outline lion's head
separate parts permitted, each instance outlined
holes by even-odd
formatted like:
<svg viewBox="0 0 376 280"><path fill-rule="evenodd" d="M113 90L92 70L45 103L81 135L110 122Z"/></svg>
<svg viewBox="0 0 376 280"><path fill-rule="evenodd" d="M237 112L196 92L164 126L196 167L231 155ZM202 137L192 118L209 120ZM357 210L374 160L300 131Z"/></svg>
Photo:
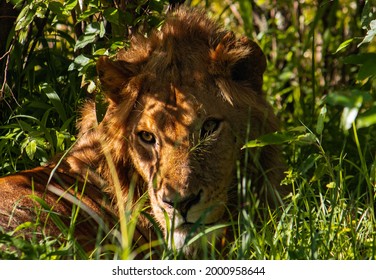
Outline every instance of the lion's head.
<svg viewBox="0 0 376 280"><path fill-rule="evenodd" d="M277 129L276 120L272 110L265 100L261 89L266 60L258 45L244 37L238 38L231 32L221 29L201 12L182 8L169 15L161 29L155 31L147 38L138 36L133 38L130 49L120 51L114 60L102 56L97 63L98 74L109 103L106 115L100 126L102 140L105 149L112 155L121 184L126 193L133 175L138 174L137 193L148 192L153 215L167 235L168 223L174 230L174 238L177 246L181 246L194 224L211 225L227 221L229 212L236 213L238 205L237 192L237 171L246 169L253 187L261 198L277 200L278 196L275 189L281 178L281 166L277 149L268 147L253 152L246 162L242 148L246 141Z"/></svg>

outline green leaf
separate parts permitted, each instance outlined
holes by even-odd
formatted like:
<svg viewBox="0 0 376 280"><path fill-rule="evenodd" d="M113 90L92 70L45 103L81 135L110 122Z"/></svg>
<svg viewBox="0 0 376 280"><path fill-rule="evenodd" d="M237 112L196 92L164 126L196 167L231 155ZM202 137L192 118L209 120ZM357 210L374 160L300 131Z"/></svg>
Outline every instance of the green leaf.
<svg viewBox="0 0 376 280"><path fill-rule="evenodd" d="M85 11L79 16L78 21L83 21L90 17L91 16L101 11L100 10L98 7L92 7L91 5L90 9L89 9Z"/></svg>
<svg viewBox="0 0 376 280"><path fill-rule="evenodd" d="M9 119L18 118L24 118L33 120L33 121L39 125L41 125L41 124L40 120L32 116L26 115L16 115L12 117ZM27 131L33 131L34 129L27 123L21 120L18 120L20 126L22 130Z"/></svg>
<svg viewBox="0 0 376 280"><path fill-rule="evenodd" d="M77 5L78 4L78 0L66 0L68 1L64 1L64 8L66 11L70 11L74 9Z"/></svg>
<svg viewBox="0 0 376 280"><path fill-rule="evenodd" d="M346 91L341 91L329 93L325 99L325 103L336 106L337 105L344 107L358 107L358 108L362 106L363 101L367 102L373 99L372 98L372 97L368 91L364 91L355 89L356 90Z"/></svg>
<svg viewBox="0 0 376 280"><path fill-rule="evenodd" d="M366 0L362 11L361 18L361 25L363 29L367 29L371 22L374 18L374 1Z"/></svg>
<svg viewBox="0 0 376 280"><path fill-rule="evenodd" d="M93 56L95 56L108 55L108 52L106 48L100 48L102 49L97 49L93 54Z"/></svg>
<svg viewBox="0 0 376 280"><path fill-rule="evenodd" d="M55 14L59 16L63 15L64 7L63 9L63 4L57 1L52 1L50 2L49 2L48 6L51 11Z"/></svg>
<svg viewBox="0 0 376 280"><path fill-rule="evenodd" d="M334 53L338 53L340 51L344 49L353 42L354 39L352 38L350 39L345 41L340 44L340 45Z"/></svg>
<svg viewBox="0 0 376 280"><path fill-rule="evenodd" d="M316 142L317 138L312 132L306 133L305 134L306 128L302 126L294 127L285 132L276 132L264 135L254 140L247 142L241 149L250 148L261 147L269 145L280 145L286 143L293 143L303 145L312 144Z"/></svg>
<svg viewBox="0 0 376 280"><path fill-rule="evenodd" d="M83 48L89 44L94 42L96 39L97 34L89 34L87 35L83 35L78 39L74 48L74 51L76 51Z"/></svg>
<svg viewBox="0 0 376 280"><path fill-rule="evenodd" d="M317 164L322 157L322 155L317 154L313 153L313 154L308 155L308 157L304 159L300 166L299 167L300 172L305 173L308 171Z"/></svg>
<svg viewBox="0 0 376 280"><path fill-rule="evenodd" d="M64 122L60 129L63 130L68 130L71 122L76 119L76 116L72 116L72 117L68 119L68 120Z"/></svg>
<svg viewBox="0 0 376 280"><path fill-rule="evenodd" d="M368 60L363 64L359 70L357 78L358 80L362 80L366 79L370 77L376 76L376 60Z"/></svg>
<svg viewBox="0 0 376 280"><path fill-rule="evenodd" d="M81 71L83 67L87 65L89 62L90 60L91 59L83 55L80 55L75 58L73 64L72 62L68 68L68 71L72 71L76 69L76 70Z"/></svg>
<svg viewBox="0 0 376 280"><path fill-rule="evenodd" d="M104 22L100 22L100 26L99 37L102 38L103 38L106 32L104 24Z"/></svg>
<svg viewBox="0 0 376 280"><path fill-rule="evenodd" d="M358 116L356 124L357 124L357 128L360 128L369 127L376 124L376 107L374 107L370 109L362 114Z"/></svg>
<svg viewBox="0 0 376 280"><path fill-rule="evenodd" d="M306 145L314 144L315 143L317 138L316 137L313 133L305 133L307 134L297 136L295 141L297 144Z"/></svg>
<svg viewBox="0 0 376 280"><path fill-rule="evenodd" d="M327 109L325 105L321 108L318 118L316 128L316 133L320 135L322 134L324 127L325 115L326 117Z"/></svg>
<svg viewBox="0 0 376 280"><path fill-rule="evenodd" d="M38 18L44 18L48 7L47 7L45 3L41 2L40 2L38 6L36 7L35 14Z"/></svg>
<svg viewBox="0 0 376 280"><path fill-rule="evenodd" d="M119 23L119 12L116 8L112 8L112 7L104 10L103 14L106 19L111 23L118 25Z"/></svg>
<svg viewBox="0 0 376 280"><path fill-rule="evenodd" d="M314 182L322 179L324 175L327 175L328 173L328 168L327 164L318 164L314 172L314 174L310 181L310 182Z"/></svg>
<svg viewBox="0 0 376 280"><path fill-rule="evenodd" d="M29 141L25 148L26 153L31 160L35 159L34 158L35 153L37 148L37 145L36 140L32 139L34 140Z"/></svg>
<svg viewBox="0 0 376 280"><path fill-rule="evenodd" d="M363 54L350 55L344 59L344 63L351 64L364 64L368 61L375 61L376 59L376 53L361 53Z"/></svg>
<svg viewBox="0 0 376 280"><path fill-rule="evenodd" d="M23 223L17 226L14 231L15 232L30 228L32 228L36 226L35 224L29 221L24 223Z"/></svg>
<svg viewBox="0 0 376 280"><path fill-rule="evenodd" d="M325 186L329 189L334 189L336 187L336 183L335 182L331 182L329 183Z"/></svg>
<svg viewBox="0 0 376 280"><path fill-rule="evenodd" d="M352 124L356 119L358 115L359 111L365 101L366 102L373 99L369 92L359 90L355 90L347 91L330 93L326 98L326 103L332 105L338 105L344 107L341 117L341 127L346 131L351 128Z"/></svg>
<svg viewBox="0 0 376 280"><path fill-rule="evenodd" d="M100 28L100 23L96 22L93 22L95 23L88 24L86 28L85 29L84 33L85 35L94 34L99 34L100 32L101 26Z"/></svg>
<svg viewBox="0 0 376 280"><path fill-rule="evenodd" d="M274 145L286 143L286 142L291 141L296 137L293 136L288 134L277 132L273 133L264 135L256 139L248 142L243 148L248 148L261 147L269 145Z"/></svg>
<svg viewBox="0 0 376 280"><path fill-rule="evenodd" d="M66 113L63 105L58 95L51 86L50 86L46 83L42 83L44 84L40 85L40 90L45 94L52 104L56 110L59 115L59 116L62 121L66 121L67 119Z"/></svg>
<svg viewBox="0 0 376 280"><path fill-rule="evenodd" d="M17 22L16 25L15 29L16 31L24 29L30 25L33 20L35 16L35 10L31 10L29 6L27 6L23 8L18 17L16 21Z"/></svg>
<svg viewBox="0 0 376 280"><path fill-rule="evenodd" d="M95 42L97 36L103 37L105 33L105 30L103 22L99 23L100 22L95 22L90 24L85 28L85 32L84 33L77 41L74 49L75 51L79 49L83 48L89 44Z"/></svg>
<svg viewBox="0 0 376 280"><path fill-rule="evenodd" d="M56 131L57 145L58 151L62 151L66 148L64 146L64 141L71 138L71 135L66 131Z"/></svg>

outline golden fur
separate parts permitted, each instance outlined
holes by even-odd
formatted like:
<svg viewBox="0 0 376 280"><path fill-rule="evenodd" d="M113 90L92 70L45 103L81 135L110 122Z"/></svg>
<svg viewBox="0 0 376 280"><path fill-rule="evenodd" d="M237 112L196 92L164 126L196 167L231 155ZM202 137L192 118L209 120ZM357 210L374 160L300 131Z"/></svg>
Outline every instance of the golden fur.
<svg viewBox="0 0 376 280"><path fill-rule="evenodd" d="M97 64L97 71L108 102L108 108L103 120L97 125L94 106L90 101L83 109L78 142L60 164L56 175L76 177L90 187L83 200L107 223L113 223L111 216L117 216L118 207L100 202L108 195L111 200L115 199L115 186L122 190L123 202L128 200L130 185L134 186L133 201L137 201L144 193L148 193L152 214L165 234L169 235L167 223L173 228L174 233L170 240L176 248L182 247L187 236L191 235L195 223L201 225L196 231L208 225L229 221L229 213L235 216L238 211L237 166L240 162L240 170L245 170L255 192L263 200L277 206L280 202L279 185L283 170L278 150L271 146L252 151L246 163L245 151L241 149L246 141L277 130L277 121L261 90L266 61L259 46L245 37L238 38L231 32L222 29L200 11L181 8L168 16L160 31L156 30L146 38L139 36L133 37L130 49L119 51L115 59L101 57ZM47 176L55 164L0 179L1 191L0 195L6 202L1 205L1 211L9 214L21 194L30 194L31 177L37 185L37 194L46 196L48 203L56 204L58 196L51 194L47 185ZM28 219L28 214L19 207L13 214L10 227L7 219L1 218L1 225L8 225L7 230ZM140 217L138 227L141 236L148 241L153 234L153 228L147 219ZM58 205L65 204L55 209L65 214L72 208L62 199ZM197 248L193 245L185 249L187 255L193 254ZM65 190L54 178L50 183ZM44 178L38 176L42 169ZM23 211L19 216L16 211Z"/></svg>

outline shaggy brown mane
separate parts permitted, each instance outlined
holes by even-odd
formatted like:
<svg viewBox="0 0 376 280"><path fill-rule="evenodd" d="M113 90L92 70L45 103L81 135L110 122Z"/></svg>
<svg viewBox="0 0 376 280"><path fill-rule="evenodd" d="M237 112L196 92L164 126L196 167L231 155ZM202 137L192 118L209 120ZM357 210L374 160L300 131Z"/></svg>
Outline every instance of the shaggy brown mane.
<svg viewBox="0 0 376 280"><path fill-rule="evenodd" d="M125 75L120 76L106 68L107 72L102 71L102 64L109 63L108 58L103 57L99 60L97 68L103 86L109 99L109 114L103 122L104 132L103 146L106 150L110 151L118 170L130 170L130 174L122 178L126 190L134 173L134 169L130 160L126 141L124 141L125 129L123 122L128 116L137 98L137 92L143 92L150 82L145 79L159 79L179 86L183 81L187 83L186 77L192 77L192 83L202 80L201 73L194 73L193 65L208 65L211 81L219 86L221 96L234 107L249 108L251 126L259 126L249 136L252 140L263 134L270 133L278 130L278 122L270 106L265 100L262 90L262 76L266 67L266 60L261 50L256 44L245 37L237 39L233 33L222 29L205 15L204 11L183 8L170 15L166 20L160 31L155 31L147 37L139 36L132 37L130 48L119 51L112 64ZM262 171L267 173L268 184L273 188L278 185L282 177L283 165L280 161L278 147L269 146L259 151L258 159ZM253 181L258 183L259 187L263 187L265 180L265 176L257 174ZM140 179L138 189L142 190L140 194L144 193L144 182ZM125 85L114 89L114 85ZM124 98L122 92L128 92ZM106 180L111 181L110 177L106 176ZM124 79L119 82L115 79ZM85 117L82 122L87 122Z"/></svg>

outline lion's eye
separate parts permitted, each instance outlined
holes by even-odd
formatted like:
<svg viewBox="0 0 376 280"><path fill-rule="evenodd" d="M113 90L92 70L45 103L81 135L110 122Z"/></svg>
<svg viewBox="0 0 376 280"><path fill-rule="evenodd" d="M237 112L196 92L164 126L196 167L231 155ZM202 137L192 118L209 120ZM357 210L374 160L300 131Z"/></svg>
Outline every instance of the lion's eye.
<svg viewBox="0 0 376 280"><path fill-rule="evenodd" d="M154 135L152 133L145 131L140 131L138 134L138 136L142 142L146 143L147 144L154 144L156 141Z"/></svg>
<svg viewBox="0 0 376 280"><path fill-rule="evenodd" d="M221 121L217 119L209 119L205 121L202 126L200 136L202 137L200 138L206 137L214 133L219 128Z"/></svg>

